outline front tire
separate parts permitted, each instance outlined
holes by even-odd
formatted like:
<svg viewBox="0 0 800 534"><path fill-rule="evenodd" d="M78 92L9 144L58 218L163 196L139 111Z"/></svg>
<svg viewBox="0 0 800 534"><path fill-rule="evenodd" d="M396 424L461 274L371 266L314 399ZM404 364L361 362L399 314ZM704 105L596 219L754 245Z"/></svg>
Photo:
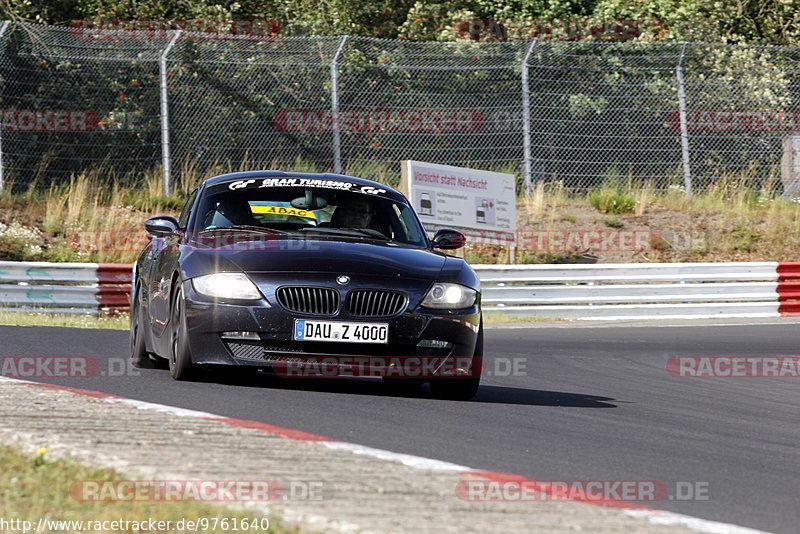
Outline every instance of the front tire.
<svg viewBox="0 0 800 534"><path fill-rule="evenodd" d="M169 363L170 374L174 380L188 380L192 377L194 369L192 364L189 346L185 315L185 306L182 288L179 284L176 290L172 308L171 327L171 339Z"/></svg>
<svg viewBox="0 0 800 534"><path fill-rule="evenodd" d="M440 399L453 400L471 400L476 394L479 388L483 364L483 324L481 319L479 330L474 353L469 377L448 377L432 379L430 382L430 386L433 396Z"/></svg>

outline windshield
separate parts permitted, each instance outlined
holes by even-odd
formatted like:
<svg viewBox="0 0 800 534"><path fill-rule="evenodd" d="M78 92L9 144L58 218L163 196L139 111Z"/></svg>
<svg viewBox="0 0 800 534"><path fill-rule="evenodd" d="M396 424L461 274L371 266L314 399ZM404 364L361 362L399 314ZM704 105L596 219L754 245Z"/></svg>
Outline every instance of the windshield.
<svg viewBox="0 0 800 534"><path fill-rule="evenodd" d="M360 192L310 187L229 188L216 186L205 192L194 221L194 231L201 232L229 228L285 232L287 238L320 237L336 239L375 240L421 247L426 246L423 230L411 208L405 204L378 195Z"/></svg>

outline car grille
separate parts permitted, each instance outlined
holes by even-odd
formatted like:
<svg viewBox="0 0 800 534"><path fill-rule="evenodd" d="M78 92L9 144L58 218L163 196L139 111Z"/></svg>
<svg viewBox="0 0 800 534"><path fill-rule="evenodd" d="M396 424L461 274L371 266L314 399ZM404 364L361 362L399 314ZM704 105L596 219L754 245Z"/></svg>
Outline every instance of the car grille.
<svg viewBox="0 0 800 534"><path fill-rule="evenodd" d="M347 308L350 315L361 317L378 317L391 316L401 312L404 308L406 303L406 299L404 294L396 291L378 290L354 290L349 293L347 300Z"/></svg>
<svg viewBox="0 0 800 534"><path fill-rule="evenodd" d="M293 286L279 288L276 293L277 299L281 306L290 311L300 313L318 315L333 315L338 311L339 305L339 295L336 290L325 288Z"/></svg>

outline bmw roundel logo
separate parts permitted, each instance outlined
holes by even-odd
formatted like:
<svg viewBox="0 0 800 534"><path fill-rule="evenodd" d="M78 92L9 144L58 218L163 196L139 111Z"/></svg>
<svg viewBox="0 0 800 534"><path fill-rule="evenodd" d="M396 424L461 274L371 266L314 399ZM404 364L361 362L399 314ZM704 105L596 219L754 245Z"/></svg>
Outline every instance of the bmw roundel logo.
<svg viewBox="0 0 800 534"><path fill-rule="evenodd" d="M336 281L339 285L345 285L349 283L350 282L350 278L348 276L344 275L341 275L337 276Z"/></svg>

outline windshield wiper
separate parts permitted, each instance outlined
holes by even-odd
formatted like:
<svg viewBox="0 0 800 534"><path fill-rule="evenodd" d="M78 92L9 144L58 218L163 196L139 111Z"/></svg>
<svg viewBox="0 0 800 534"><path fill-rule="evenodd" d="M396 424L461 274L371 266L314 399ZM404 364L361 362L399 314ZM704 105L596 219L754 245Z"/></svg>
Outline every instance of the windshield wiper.
<svg viewBox="0 0 800 534"><path fill-rule="evenodd" d="M340 235L354 237L367 237L381 240L390 241L390 238L378 231L373 229L345 228L321 227L310 226L299 229L300 232L316 232L324 234Z"/></svg>

